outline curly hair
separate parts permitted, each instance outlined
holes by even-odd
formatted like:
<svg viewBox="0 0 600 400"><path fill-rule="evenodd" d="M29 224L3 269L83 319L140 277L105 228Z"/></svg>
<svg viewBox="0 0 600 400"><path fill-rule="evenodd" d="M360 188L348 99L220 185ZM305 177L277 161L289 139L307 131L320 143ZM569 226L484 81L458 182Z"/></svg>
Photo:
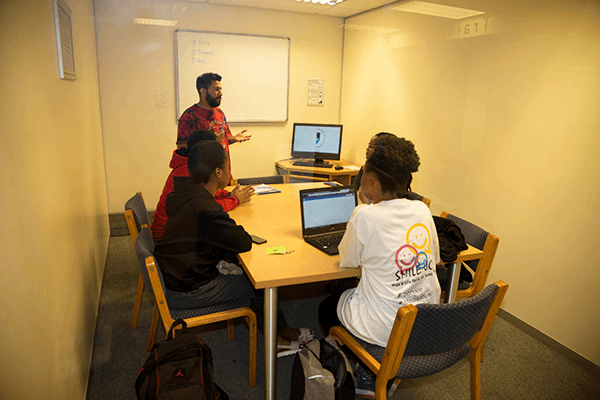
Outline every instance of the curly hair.
<svg viewBox="0 0 600 400"><path fill-rule="evenodd" d="M378 139L375 140L378 140L382 138L391 136L393 137L397 137L397 136L391 133L387 132L380 132L374 135L374 137Z"/></svg>
<svg viewBox="0 0 600 400"><path fill-rule="evenodd" d="M412 173L417 172L420 164L420 160L418 155L412 142L403 138L399 138L386 135L377 139L374 145L374 151L365 164L365 171L374 173L379 181L384 192L396 193L400 197L406 197L412 180Z"/></svg>

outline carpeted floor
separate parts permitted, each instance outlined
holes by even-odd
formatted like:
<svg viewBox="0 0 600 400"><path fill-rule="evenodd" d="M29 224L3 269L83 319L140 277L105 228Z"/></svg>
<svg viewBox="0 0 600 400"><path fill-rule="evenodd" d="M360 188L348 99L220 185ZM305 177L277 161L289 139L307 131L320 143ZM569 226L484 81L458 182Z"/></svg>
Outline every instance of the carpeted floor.
<svg viewBox="0 0 600 400"><path fill-rule="evenodd" d="M150 295L145 292L137 328L131 331L130 326L139 269L130 236L110 237L110 242L101 295L87 396L87 400L136 399L134 386L137 375L147 356L146 347L152 310ZM482 399L538 399L542 400L585 399L600 400L600 377L596 371L587 370L500 318L497 318L485 344L481 377ZM240 319L235 326L235 339L228 341L224 323L196 329L212 349L215 368L215 381L227 392L231 399L263 399L264 367L263 335L259 333L258 339L257 386L248 387L248 330ZM470 399L469 372L469 358L465 357L459 363L435 375L417 379L403 381L392 399ZM316 315L318 304L325 297L324 283L283 288L279 289L279 298L290 326L312 328L321 339ZM278 399L289 399L292 356L278 359ZM158 340L164 339L164 330L159 327Z"/></svg>

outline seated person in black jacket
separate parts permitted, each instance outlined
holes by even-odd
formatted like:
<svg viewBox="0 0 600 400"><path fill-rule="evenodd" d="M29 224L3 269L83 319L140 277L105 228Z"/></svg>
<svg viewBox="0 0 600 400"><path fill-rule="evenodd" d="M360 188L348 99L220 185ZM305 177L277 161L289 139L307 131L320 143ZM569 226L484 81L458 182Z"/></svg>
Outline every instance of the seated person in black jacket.
<svg viewBox="0 0 600 400"><path fill-rule="evenodd" d="M161 241L156 244L155 255L163 272L166 289L165 293L169 305L174 308L183 309L202 307L237 299L252 299L256 297L254 288L237 263L236 254L251 250L252 242L250 235L227 214L214 198L216 191L225 187L230 180L229 161L226 152L217 141L205 141L195 145L188 153L188 167L191 177L174 177L174 191L167 196L166 211L168 218ZM283 312L278 312L278 321L279 343L286 345L291 341L307 341L312 339L307 329L299 330L288 327ZM220 273L218 266L227 271L229 274ZM261 315L263 307L256 307L256 311Z"/></svg>

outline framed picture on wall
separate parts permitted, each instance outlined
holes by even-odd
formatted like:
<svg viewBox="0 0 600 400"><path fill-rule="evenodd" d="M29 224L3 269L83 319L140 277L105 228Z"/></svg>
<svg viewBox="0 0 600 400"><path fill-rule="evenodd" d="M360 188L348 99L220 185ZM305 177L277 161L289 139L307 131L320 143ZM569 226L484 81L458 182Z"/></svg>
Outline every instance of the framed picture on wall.
<svg viewBox="0 0 600 400"><path fill-rule="evenodd" d="M53 3L58 56L59 74L61 79L75 80L76 78L74 61L73 42L71 18L72 11L63 0L54 0Z"/></svg>

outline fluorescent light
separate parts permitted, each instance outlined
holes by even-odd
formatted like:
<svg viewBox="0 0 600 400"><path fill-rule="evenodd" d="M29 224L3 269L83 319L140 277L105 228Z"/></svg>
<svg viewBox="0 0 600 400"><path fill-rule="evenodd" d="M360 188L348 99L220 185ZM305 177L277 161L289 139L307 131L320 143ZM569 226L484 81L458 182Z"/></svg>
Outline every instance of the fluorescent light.
<svg viewBox="0 0 600 400"><path fill-rule="evenodd" d="M151 25L166 26L175 26L178 22L179 21L171 20L152 19L144 18L135 18L134 17L133 22L137 24Z"/></svg>
<svg viewBox="0 0 600 400"><path fill-rule="evenodd" d="M485 12L443 5L416 0L405 3L393 7L393 10L399 11L410 12L420 14L452 19L461 19L478 15L485 14Z"/></svg>

